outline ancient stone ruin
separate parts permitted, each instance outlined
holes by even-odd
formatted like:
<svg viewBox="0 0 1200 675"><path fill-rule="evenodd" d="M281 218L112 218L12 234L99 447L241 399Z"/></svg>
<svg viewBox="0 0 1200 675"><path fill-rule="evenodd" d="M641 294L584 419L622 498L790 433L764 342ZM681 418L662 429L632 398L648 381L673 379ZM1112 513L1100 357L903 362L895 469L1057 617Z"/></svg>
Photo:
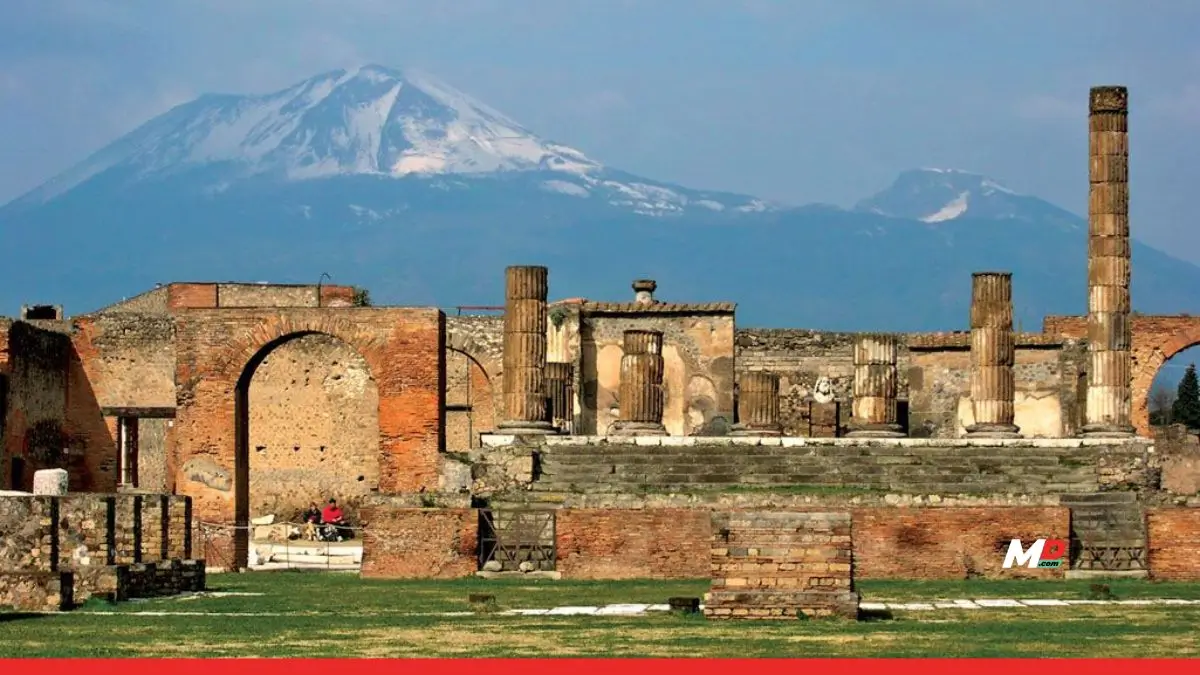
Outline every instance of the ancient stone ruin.
<svg viewBox="0 0 1200 675"><path fill-rule="evenodd" d="M6 402L0 488L19 494L0 497L0 529L56 542L50 510L87 494L115 514L136 494L188 500L192 552L133 560L122 548L133 525L105 529L104 561L109 594L150 584L145 562L205 560L171 566L171 570L260 569L297 536L294 524L309 503L336 496L358 531L336 563L374 578L454 578L479 574L534 574L578 579L713 578L710 617L853 615L855 579L1119 576L1200 579L1200 499L1194 450L1174 437L1154 437L1146 410L1150 383L1166 358L1200 341L1200 317L1132 315L1129 294L1127 94L1122 87L1099 87L1090 94L1089 298L1087 316L1047 317L1040 333L1013 330L1012 276L1004 271L978 272L971 280L971 310L958 331L933 333L853 333L736 326L733 302L678 302L653 279L638 279L622 302L575 298L551 301L552 270L535 265L506 268L504 307L425 308L363 307L354 287L203 283L171 283L92 314L67 318L60 312L0 322ZM94 582L64 581L81 563L12 574L15 557L0 577L8 594L40 584L43 605L89 594ZM1057 569L1003 568L996 541L1070 539L1071 564Z"/></svg>

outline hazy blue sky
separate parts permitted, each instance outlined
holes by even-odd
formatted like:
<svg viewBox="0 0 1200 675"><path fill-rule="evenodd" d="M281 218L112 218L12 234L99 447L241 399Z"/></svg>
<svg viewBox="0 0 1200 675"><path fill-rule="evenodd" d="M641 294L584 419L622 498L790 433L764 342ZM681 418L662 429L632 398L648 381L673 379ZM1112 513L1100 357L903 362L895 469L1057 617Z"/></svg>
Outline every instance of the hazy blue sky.
<svg viewBox="0 0 1200 675"><path fill-rule="evenodd" d="M721 0L29 0L3 0L0 4L0 203L15 197L156 114L204 92L266 92L336 67L366 63L421 67L500 109L540 134L570 144L615 167L695 187L734 190L794 203L821 201L847 205L887 185L901 169L924 166L974 170L1082 213L1086 196L1086 100L1091 84L1125 84L1131 88L1134 236L1200 263L1200 232L1190 205L1200 174L1200 3L1187 0Z"/></svg>

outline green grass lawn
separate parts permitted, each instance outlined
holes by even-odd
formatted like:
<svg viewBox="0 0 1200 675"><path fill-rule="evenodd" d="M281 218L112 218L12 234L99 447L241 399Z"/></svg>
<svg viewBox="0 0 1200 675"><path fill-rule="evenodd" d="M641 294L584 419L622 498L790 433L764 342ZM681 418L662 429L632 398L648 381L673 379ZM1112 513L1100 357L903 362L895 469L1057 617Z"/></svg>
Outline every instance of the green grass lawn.
<svg viewBox="0 0 1200 675"><path fill-rule="evenodd" d="M524 617L477 613L467 616L439 616L446 612L470 612L469 593L494 594L500 609L624 603L664 603L670 596L703 596L709 581L612 581L600 582L532 580L377 581L336 573L261 573L209 575L209 591L262 594L218 597L188 596L109 605L92 603L71 613L39 616L0 613L0 656L121 657L217 656L368 657L670 657L985 656L1200 657L1200 606L1087 605L1006 609L903 611L865 621L723 622L666 614L637 617L554 616ZM857 584L865 602L912 601L964 598L1094 598L1091 581L863 582ZM1159 598L1200 598L1200 584L1171 584L1129 580L1105 582L1116 599Z"/></svg>

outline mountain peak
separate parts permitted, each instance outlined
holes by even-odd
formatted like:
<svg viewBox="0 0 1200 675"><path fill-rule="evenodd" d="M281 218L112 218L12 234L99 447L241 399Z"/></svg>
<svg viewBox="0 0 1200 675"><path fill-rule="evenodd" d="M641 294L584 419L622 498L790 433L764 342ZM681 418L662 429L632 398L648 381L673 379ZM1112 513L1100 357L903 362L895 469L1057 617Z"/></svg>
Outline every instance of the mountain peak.
<svg viewBox="0 0 1200 675"><path fill-rule="evenodd" d="M276 92L260 95L209 94L170 110L93 155L81 165L46 185L36 201L45 201L113 167L129 171L139 182L199 167L220 167L218 183L261 174L294 180L351 175L394 177L437 174L473 174L513 171L550 171L579 176L597 172L603 166L575 149L541 139L505 115L425 73L369 64L322 73Z"/></svg>
<svg viewBox="0 0 1200 675"><path fill-rule="evenodd" d="M1071 223L1078 218L1038 198L1017 193L995 180L984 175L958 169L922 168L902 171L888 188L858 203L854 210L917 220L932 224L950 221L964 217L998 219L1031 219L1053 215L1055 220Z"/></svg>

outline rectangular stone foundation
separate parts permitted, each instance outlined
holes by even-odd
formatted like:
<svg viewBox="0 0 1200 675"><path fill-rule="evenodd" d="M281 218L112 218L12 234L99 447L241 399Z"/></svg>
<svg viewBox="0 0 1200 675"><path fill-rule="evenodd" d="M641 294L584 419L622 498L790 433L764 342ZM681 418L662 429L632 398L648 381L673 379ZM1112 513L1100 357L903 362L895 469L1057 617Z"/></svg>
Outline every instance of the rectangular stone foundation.
<svg viewBox="0 0 1200 675"><path fill-rule="evenodd" d="M852 568L851 517L848 513L761 512L730 512L712 514L713 535L711 553L712 587L706 599L704 615L714 619L792 619L836 616L857 619L859 598L854 589Z"/></svg>

